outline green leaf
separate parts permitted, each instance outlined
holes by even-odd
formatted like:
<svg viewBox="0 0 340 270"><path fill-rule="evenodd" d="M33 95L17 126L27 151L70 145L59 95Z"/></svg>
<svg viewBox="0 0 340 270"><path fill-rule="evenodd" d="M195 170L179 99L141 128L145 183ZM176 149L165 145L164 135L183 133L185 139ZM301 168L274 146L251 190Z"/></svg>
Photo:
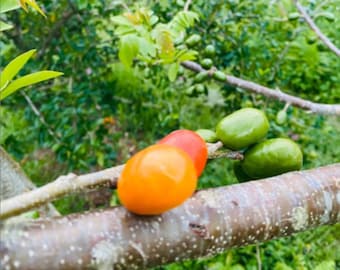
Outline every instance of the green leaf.
<svg viewBox="0 0 340 270"><path fill-rule="evenodd" d="M179 64L178 63L174 63L172 64L171 64L168 70L168 77L171 82L175 81L175 79L176 79L179 68Z"/></svg>
<svg viewBox="0 0 340 270"><path fill-rule="evenodd" d="M1 0L0 9L0 13L3 13L20 8L20 4L18 0Z"/></svg>
<svg viewBox="0 0 340 270"><path fill-rule="evenodd" d="M170 28L178 33L179 33L186 30L188 28L193 26L195 22L199 20L199 17L197 13L190 11L179 11L175 16L170 22L169 24Z"/></svg>
<svg viewBox="0 0 340 270"><path fill-rule="evenodd" d="M0 21L0 32L3 31L8 30L12 28L13 28L13 26L2 21Z"/></svg>
<svg viewBox="0 0 340 270"><path fill-rule="evenodd" d="M134 58L138 55L139 49L139 40L137 36L133 35L127 35L123 37L122 38L120 43L119 54L119 58L120 60L125 66L130 67L132 64Z"/></svg>
<svg viewBox="0 0 340 270"><path fill-rule="evenodd" d="M4 69L0 75L0 89L2 89L4 85L12 80L15 76L31 57L35 52L37 50L33 49L20 55L11 61Z"/></svg>
<svg viewBox="0 0 340 270"><path fill-rule="evenodd" d="M336 269L335 266L335 262L333 261L324 261L322 262L315 267L314 270L331 270Z"/></svg>
<svg viewBox="0 0 340 270"><path fill-rule="evenodd" d="M179 62L182 62L190 60L195 60L198 53L197 51L191 50L182 50L177 53L176 58Z"/></svg>
<svg viewBox="0 0 340 270"><path fill-rule="evenodd" d="M23 76L9 84L1 93L0 91L0 100L2 100L16 91L26 86L32 85L37 83L43 81L57 77L63 75L63 73L54 71L44 70L46 71L41 71L37 72L27 75Z"/></svg>

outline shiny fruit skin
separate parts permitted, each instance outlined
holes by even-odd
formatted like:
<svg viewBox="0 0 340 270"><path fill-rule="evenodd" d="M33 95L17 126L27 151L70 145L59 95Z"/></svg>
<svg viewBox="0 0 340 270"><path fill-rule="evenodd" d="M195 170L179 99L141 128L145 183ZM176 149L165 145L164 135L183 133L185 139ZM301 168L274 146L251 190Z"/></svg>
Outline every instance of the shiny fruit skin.
<svg viewBox="0 0 340 270"><path fill-rule="evenodd" d="M204 51L204 54L208 56L213 56L215 53L215 47L213 45L210 45L206 46L206 47Z"/></svg>
<svg viewBox="0 0 340 270"><path fill-rule="evenodd" d="M208 155L208 150L205 142L199 135L192 131L183 129L184 130L177 130L172 132L166 136L157 143L161 144L165 144L174 146L178 147L186 152L192 159L194 163L197 172L197 176L201 175L205 167L207 161Z"/></svg>
<svg viewBox="0 0 340 270"><path fill-rule="evenodd" d="M287 114L285 110L282 110L278 112L276 116L276 122L278 125L282 125L286 122L287 116Z"/></svg>
<svg viewBox="0 0 340 270"><path fill-rule="evenodd" d="M221 120L218 124L216 128L216 134L219 140L221 140L226 147L233 150L239 150L244 148L250 145L258 142L265 137L269 129L269 123L265 114L261 111L257 109L253 108L245 108L237 111L227 116Z"/></svg>
<svg viewBox="0 0 340 270"><path fill-rule="evenodd" d="M242 167L245 173L250 176L256 178L260 178L273 176L281 174L287 172L301 169L303 161L303 156L301 151L299 147L296 143L289 139L281 138L277 138L273 139L270 139L255 145L246 152L244 158L242 162Z"/></svg>
<svg viewBox="0 0 340 270"><path fill-rule="evenodd" d="M207 129L199 129L195 131L205 142L210 143L214 143L218 141L218 137L217 139L216 134L214 131Z"/></svg>
<svg viewBox="0 0 340 270"><path fill-rule="evenodd" d="M226 81L226 74L225 76L224 72L220 71L216 71L215 73L214 71L213 78L219 81L224 82Z"/></svg>
<svg viewBox="0 0 340 270"><path fill-rule="evenodd" d="M208 72L204 71L199 73L195 76L194 81L196 83L201 83L206 80L209 76Z"/></svg>
<svg viewBox="0 0 340 270"><path fill-rule="evenodd" d="M197 184L197 179L196 170L192 161L188 154L176 147L163 144L159 144L148 147L134 155L126 164L118 181L117 191L121 203L131 212L141 215L155 215L160 214L181 204L192 195L196 188Z"/></svg>
<svg viewBox="0 0 340 270"><path fill-rule="evenodd" d="M197 34L193 34L195 35L192 35L189 37L188 38L185 42L189 47L192 47L198 44L201 40L201 36Z"/></svg>
<svg viewBox="0 0 340 270"><path fill-rule="evenodd" d="M210 58L206 58L202 60L200 64L201 64L202 67L206 69L210 69L212 67L213 63L213 62Z"/></svg>

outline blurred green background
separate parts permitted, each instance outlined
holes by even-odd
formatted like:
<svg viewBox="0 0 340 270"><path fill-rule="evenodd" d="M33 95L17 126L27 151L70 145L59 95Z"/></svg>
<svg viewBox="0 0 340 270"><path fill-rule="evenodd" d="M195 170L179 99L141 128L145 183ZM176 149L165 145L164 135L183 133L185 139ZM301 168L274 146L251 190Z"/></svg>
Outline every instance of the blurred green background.
<svg viewBox="0 0 340 270"><path fill-rule="evenodd" d="M288 108L286 121L280 125L275 121L277 113L284 108L284 104L223 84L210 81L204 83L205 90L201 92L193 91L195 73L183 69L173 83L169 81L166 70L161 66L139 62L131 68L127 68L118 61L118 40L109 16L120 14L130 8L148 7L165 23L184 7L185 1L144 1L54 0L39 2L47 14L47 19L32 11L28 13L18 10L4 15L6 20L15 24L15 28L0 35L1 68L22 52L36 47L38 54L24 67L23 74L42 69L62 71L65 75L56 79L24 90L48 123L48 129L39 119L23 95L19 92L6 99L0 106L0 143L22 166L34 183L40 186L67 172L83 173L102 169L123 163L134 153L159 139L171 131L180 128L194 129L203 128L214 128L219 119L235 110L245 107L255 107L264 110L271 122L269 137L289 137L298 143L304 152L304 169L340 162L340 119L335 117L315 115L293 107ZM291 1L281 1L195 0L190 6L190 10L197 12L201 20L188 30L188 34L199 34L202 38L195 48L198 52L198 61L205 57L201 52L210 44L215 47L214 65L225 72L248 80L320 103L340 103L340 59L323 45L300 17ZM287 238L270 241L260 245L234 249L210 259L202 259L155 268L172 270L187 269L231 270L258 269L259 261L264 269L285 270L296 269L331 270L340 269L340 227L336 225L323 227ZM315 0L303 2L320 29L340 48L340 31L339 0L325 1ZM108 188L97 191L71 195L55 202L56 208L64 214L117 204L117 199ZM210 161L200 181L200 188L212 187L237 183L232 171L232 162L224 159Z"/></svg>

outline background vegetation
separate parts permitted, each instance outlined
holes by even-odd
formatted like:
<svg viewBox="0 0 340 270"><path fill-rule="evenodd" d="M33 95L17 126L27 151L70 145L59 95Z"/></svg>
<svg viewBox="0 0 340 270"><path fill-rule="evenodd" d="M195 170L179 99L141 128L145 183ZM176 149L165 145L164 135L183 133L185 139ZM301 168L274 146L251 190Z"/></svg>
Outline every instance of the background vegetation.
<svg viewBox="0 0 340 270"><path fill-rule="evenodd" d="M289 137L299 143L304 153L304 168L311 168L340 161L340 121L336 117L313 115L299 109L289 107L287 120L281 125L275 121L277 113L284 108L284 104L245 92L241 89L210 81L205 83L205 91L199 93L192 90L194 75L191 71L180 70L177 79L172 82L168 79L166 68L158 65L148 65L140 61L129 69L118 61L118 39L111 17L126 11L127 7L133 11L141 7L149 7L165 24L184 8L185 1L135 1L61 0L57 1L39 1L47 15L47 19L34 12L26 13L20 10L2 15L16 27L0 36L1 67L5 66L11 59L27 50L37 48L38 54L22 69L22 74L44 69L62 71L65 75L43 84L36 85L24 91L38 109L48 126L44 124L32 109L24 95L17 93L4 101L0 108L0 144L17 159L34 182L40 186L69 171L77 173L93 171L123 163L136 151L154 142L172 130L180 128L194 129L201 128L213 128L218 120L232 111L244 107L256 107L265 111L271 121L270 137ZM340 103L340 59L325 47L297 14L292 1L279 1L195 0L189 8L199 14L199 19L187 34L198 34L203 38L195 48L198 52L198 61L205 57L202 52L207 45L212 44L215 48L214 65L228 73L317 102L330 103ZM339 226L328 226L287 238L268 242L260 246L257 255L256 246L234 249L210 259L203 259L160 267L156 269L191 269L228 270L257 269L260 260L263 269L287 270L292 269L304 269L331 270L340 268ZM339 47L340 35L339 0L325 1L303 1L322 31ZM65 214L118 203L115 195L111 196L111 191L103 189L98 192L72 195L55 203L59 211ZM200 188L231 184L238 182L232 172L232 161L219 159L210 162L200 180Z"/></svg>

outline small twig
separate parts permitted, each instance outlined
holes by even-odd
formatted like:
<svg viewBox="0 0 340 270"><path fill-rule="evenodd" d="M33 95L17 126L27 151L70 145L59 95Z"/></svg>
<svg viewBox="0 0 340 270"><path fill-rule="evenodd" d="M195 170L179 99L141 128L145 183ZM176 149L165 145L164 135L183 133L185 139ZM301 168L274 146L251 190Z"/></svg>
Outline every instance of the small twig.
<svg viewBox="0 0 340 270"><path fill-rule="evenodd" d="M230 75L226 75L226 83L230 85L235 87L239 87L247 91L259 94L282 102L289 103L293 106L295 106L314 113L329 115L340 115L340 104L327 104L317 103L294 96L287 94L283 92L268 88L250 81L244 80ZM182 66L186 68L195 72L201 72L206 71L202 66L195 62L190 61L186 61L181 63Z"/></svg>
<svg viewBox="0 0 340 270"><path fill-rule="evenodd" d="M190 3L191 5L192 0L187 0L184 7L184 11L188 11L189 9Z"/></svg>
<svg viewBox="0 0 340 270"><path fill-rule="evenodd" d="M69 1L69 3L70 9L66 10L66 11L62 16L59 21L58 20L50 30L49 33L44 41L43 40L42 46L38 53L37 52L37 57L39 58L45 54L46 49L51 46L49 46L51 42L54 38L57 38L60 34L61 29L65 26L66 22L74 15L75 15L77 11L75 7L71 1Z"/></svg>
<svg viewBox="0 0 340 270"><path fill-rule="evenodd" d="M321 31L317 26L312 19L307 13L305 10L297 0L294 0L294 2L299 12L310 27L324 44L339 57L340 57L340 49L335 46Z"/></svg>
<svg viewBox="0 0 340 270"><path fill-rule="evenodd" d="M21 95L22 94L29 105L34 113L39 119L42 124L46 127L49 134L59 143L60 143L60 139L58 135L53 131L47 123L44 117L40 112L28 95L23 91L21 91Z"/></svg>
<svg viewBox="0 0 340 270"><path fill-rule="evenodd" d="M2 219L17 215L26 211L37 207L70 193L100 186L109 186L112 188L116 188L118 179L125 165L121 165L100 171L79 176L72 173L65 176L60 176L54 181L46 185L36 189L5 200L1 201L1 206L0 219ZM207 144L209 154L212 155L214 151L218 150L224 145L220 142L213 144Z"/></svg>
<svg viewBox="0 0 340 270"><path fill-rule="evenodd" d="M256 257L258 268L258 270L262 270L262 263L260 253L260 244L258 243L256 243Z"/></svg>

